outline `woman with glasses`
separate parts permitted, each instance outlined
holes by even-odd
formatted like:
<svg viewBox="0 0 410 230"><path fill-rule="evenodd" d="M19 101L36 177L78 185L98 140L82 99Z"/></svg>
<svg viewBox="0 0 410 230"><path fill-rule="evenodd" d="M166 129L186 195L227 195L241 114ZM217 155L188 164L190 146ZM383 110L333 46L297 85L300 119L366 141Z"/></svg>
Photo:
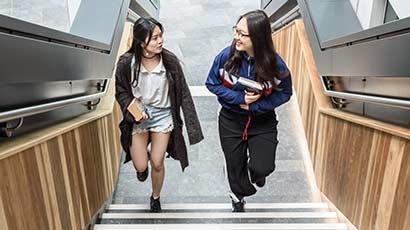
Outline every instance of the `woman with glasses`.
<svg viewBox="0 0 410 230"><path fill-rule="evenodd" d="M255 10L242 15L234 27L234 38L231 46L224 49L217 55L211 68L205 84L210 91L216 95L222 108L219 114L219 133L222 149L224 153L229 184L231 190L229 194L232 200L233 212L244 212L244 197L254 195L259 187L264 186L266 177L274 171L276 150L278 142L277 137L277 124L275 108L288 101L292 94L292 86L290 73L285 63L275 51L271 37L271 29L269 20L266 14L260 10Z"/></svg>
<svg viewBox="0 0 410 230"><path fill-rule="evenodd" d="M148 160L151 164L152 193L150 199L151 212L161 212L160 195L164 179L164 157L166 150L172 158L180 161L182 170L188 166L187 151L182 132L183 125L180 112L182 107L190 144L198 143L203 139L203 135L192 99L178 58L171 52L162 47L163 43L163 26L153 18L140 18L134 23L132 45L128 52L121 56L117 64L116 77L116 98L121 108L123 115L123 119L120 124L121 134L121 143L124 150L127 154L125 162L132 160L139 181L145 181L148 176ZM129 111L140 110L140 116L134 116ZM150 153L147 152L148 142L152 143ZM133 105L137 108L132 109Z"/></svg>

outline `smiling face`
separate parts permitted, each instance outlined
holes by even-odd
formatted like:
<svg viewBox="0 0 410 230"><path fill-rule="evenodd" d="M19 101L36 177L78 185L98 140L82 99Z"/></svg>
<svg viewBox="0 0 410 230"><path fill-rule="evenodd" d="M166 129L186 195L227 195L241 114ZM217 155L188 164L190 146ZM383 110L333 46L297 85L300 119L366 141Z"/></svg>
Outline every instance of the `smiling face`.
<svg viewBox="0 0 410 230"><path fill-rule="evenodd" d="M244 51L250 56L254 56L253 48L249 33L247 22L247 17L242 17L237 24L234 28L234 30L235 48L239 51Z"/></svg>
<svg viewBox="0 0 410 230"><path fill-rule="evenodd" d="M152 34L151 40L148 43L148 39L150 38L147 37L144 44L143 45L144 53L148 53L149 54L145 56L152 56L161 53L163 48L163 35L161 29L157 26L156 25Z"/></svg>

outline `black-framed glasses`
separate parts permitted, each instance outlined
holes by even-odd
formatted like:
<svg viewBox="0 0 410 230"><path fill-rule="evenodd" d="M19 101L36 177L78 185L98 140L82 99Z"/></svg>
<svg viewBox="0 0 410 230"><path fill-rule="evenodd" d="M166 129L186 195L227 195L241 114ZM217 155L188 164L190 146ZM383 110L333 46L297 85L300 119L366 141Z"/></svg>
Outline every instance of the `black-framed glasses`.
<svg viewBox="0 0 410 230"><path fill-rule="evenodd" d="M239 36L240 38L245 37L249 37L250 35L245 33L237 28L238 27L234 26L232 27L234 34L235 34Z"/></svg>

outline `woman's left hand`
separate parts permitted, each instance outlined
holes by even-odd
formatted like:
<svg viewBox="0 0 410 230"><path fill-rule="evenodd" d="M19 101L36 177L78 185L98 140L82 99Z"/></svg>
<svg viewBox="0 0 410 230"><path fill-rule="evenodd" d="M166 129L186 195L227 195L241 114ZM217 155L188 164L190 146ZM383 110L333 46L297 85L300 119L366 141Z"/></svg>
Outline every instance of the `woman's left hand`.
<svg viewBox="0 0 410 230"><path fill-rule="evenodd" d="M245 110L249 110L249 105L247 104L240 104L240 107Z"/></svg>

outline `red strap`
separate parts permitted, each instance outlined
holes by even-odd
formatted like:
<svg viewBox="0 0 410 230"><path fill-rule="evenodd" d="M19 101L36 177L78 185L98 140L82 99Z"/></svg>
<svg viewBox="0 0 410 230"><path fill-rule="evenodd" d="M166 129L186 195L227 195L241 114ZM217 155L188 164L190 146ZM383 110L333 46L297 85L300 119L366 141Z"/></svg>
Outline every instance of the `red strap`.
<svg viewBox="0 0 410 230"><path fill-rule="evenodd" d="M245 141L246 141L248 136L247 131L251 121L251 117L249 114L248 119L248 120L246 124L245 128L243 132L242 140Z"/></svg>

